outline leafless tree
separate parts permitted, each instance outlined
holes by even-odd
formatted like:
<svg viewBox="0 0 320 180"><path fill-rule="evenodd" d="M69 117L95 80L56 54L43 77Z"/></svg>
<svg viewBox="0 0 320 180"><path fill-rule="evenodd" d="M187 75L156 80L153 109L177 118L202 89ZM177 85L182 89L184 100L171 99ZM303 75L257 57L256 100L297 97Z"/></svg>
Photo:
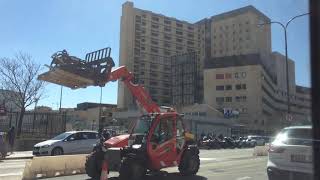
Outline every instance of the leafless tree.
<svg viewBox="0 0 320 180"><path fill-rule="evenodd" d="M23 117L27 107L34 103L36 103L43 95L45 83L36 79L41 69L41 65L36 63L30 55L25 53L19 52L12 58L0 58L0 82L3 89L12 92L10 93L5 93L4 97L14 103L20 110L17 131L17 135L20 136Z"/></svg>

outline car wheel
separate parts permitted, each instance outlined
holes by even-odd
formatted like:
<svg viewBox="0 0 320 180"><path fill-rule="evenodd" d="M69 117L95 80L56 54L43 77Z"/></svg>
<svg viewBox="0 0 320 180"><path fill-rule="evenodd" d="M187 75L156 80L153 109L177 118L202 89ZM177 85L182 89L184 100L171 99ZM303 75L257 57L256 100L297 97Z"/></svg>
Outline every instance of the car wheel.
<svg viewBox="0 0 320 180"><path fill-rule="evenodd" d="M51 155L54 156L63 155L63 149L59 147L56 147L52 150Z"/></svg>

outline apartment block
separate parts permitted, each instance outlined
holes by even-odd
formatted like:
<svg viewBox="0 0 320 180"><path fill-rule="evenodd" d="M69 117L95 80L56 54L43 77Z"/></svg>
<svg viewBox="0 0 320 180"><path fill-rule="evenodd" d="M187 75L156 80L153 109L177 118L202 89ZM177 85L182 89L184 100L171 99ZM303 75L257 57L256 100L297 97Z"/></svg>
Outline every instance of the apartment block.
<svg viewBox="0 0 320 180"><path fill-rule="evenodd" d="M191 52L198 51L199 46L196 26L190 23L148 11L139 9L134 7L132 2L125 2L122 7L121 26L120 49L120 65L126 65L130 71L134 72L135 82L143 85L150 94L153 100L160 105L170 105L172 100L171 93L171 56ZM130 93L120 81L118 91L118 107L123 108L135 108L135 103Z"/></svg>

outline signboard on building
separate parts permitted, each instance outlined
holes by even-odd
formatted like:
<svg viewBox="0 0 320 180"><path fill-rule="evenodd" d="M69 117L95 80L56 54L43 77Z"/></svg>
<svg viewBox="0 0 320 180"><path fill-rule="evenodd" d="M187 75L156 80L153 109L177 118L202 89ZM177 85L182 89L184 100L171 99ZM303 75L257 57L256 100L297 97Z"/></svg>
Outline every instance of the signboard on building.
<svg viewBox="0 0 320 180"><path fill-rule="evenodd" d="M229 118L238 117L239 115L239 111L234 110L231 108L225 108L224 107L223 112L225 118Z"/></svg>

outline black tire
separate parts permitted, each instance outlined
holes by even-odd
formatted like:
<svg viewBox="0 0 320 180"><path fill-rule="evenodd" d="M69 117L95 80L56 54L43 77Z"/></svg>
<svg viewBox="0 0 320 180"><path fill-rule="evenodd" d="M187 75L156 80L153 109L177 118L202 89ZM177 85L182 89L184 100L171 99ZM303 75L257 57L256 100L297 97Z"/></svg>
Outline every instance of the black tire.
<svg viewBox="0 0 320 180"><path fill-rule="evenodd" d="M121 163L119 174L119 179L122 180L142 180L143 178L146 174L146 169L142 164L135 160L131 158L124 158Z"/></svg>
<svg viewBox="0 0 320 180"><path fill-rule="evenodd" d="M51 151L51 155L54 156L63 155L64 153L63 149L60 147L56 147Z"/></svg>
<svg viewBox="0 0 320 180"><path fill-rule="evenodd" d="M102 168L102 163L104 159L104 155L102 151L93 151L89 156L88 154L85 165L85 170L88 176L89 176L94 179L100 179L101 172Z"/></svg>
<svg viewBox="0 0 320 180"><path fill-rule="evenodd" d="M200 160L199 155L193 152L187 150L183 156L180 163L178 168L181 175L186 176L194 175L198 172L200 165Z"/></svg>

